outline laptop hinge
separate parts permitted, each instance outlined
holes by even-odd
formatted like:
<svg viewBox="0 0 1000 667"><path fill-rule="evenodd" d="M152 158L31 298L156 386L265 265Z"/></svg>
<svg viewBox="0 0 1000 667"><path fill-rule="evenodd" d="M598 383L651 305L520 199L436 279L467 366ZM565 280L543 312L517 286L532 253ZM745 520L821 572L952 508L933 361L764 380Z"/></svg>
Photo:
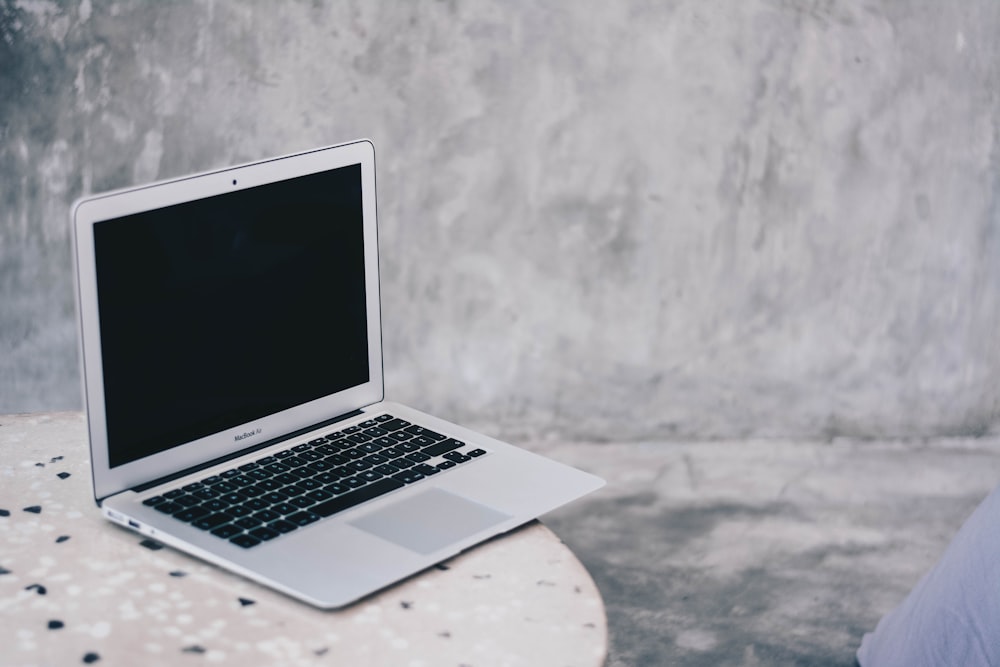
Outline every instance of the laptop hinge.
<svg viewBox="0 0 1000 667"><path fill-rule="evenodd" d="M172 474L132 487L132 491L139 493L149 489L172 481L202 470L236 459L286 440L292 439L304 434L365 413L359 409L290 433L277 437L247 448L208 461Z"/></svg>

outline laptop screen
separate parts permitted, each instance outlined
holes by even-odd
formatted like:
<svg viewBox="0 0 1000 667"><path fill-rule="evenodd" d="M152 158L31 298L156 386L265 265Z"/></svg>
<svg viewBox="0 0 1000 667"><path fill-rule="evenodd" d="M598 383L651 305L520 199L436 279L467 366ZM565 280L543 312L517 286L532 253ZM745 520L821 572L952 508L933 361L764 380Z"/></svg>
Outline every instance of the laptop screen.
<svg viewBox="0 0 1000 667"><path fill-rule="evenodd" d="M115 467L370 381L365 282L361 165L352 165L96 223L93 227L103 368L109 467Z"/></svg>

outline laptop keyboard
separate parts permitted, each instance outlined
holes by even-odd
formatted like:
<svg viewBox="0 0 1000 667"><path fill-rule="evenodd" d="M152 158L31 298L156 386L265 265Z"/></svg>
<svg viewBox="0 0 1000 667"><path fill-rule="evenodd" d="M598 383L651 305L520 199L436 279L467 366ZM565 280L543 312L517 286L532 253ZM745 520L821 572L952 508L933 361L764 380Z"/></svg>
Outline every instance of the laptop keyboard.
<svg viewBox="0 0 1000 667"><path fill-rule="evenodd" d="M374 418L222 472L144 500L143 504L244 548L250 548L392 491L455 467L484 455L486 451L391 415L383 414Z"/></svg>

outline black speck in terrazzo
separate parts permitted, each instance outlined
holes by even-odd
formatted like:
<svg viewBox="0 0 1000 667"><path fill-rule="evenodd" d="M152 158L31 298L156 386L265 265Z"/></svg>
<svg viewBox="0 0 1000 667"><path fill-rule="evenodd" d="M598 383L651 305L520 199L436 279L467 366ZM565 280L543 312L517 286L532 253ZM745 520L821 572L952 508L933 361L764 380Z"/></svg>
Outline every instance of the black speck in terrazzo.
<svg viewBox="0 0 1000 667"><path fill-rule="evenodd" d="M36 514L40 514L42 511L42 507L38 505L34 505L36 506L31 506L23 508L23 511Z"/></svg>
<svg viewBox="0 0 1000 667"><path fill-rule="evenodd" d="M408 610L412 608L412 602L406 601L401 601L400 605L404 610Z"/></svg>
<svg viewBox="0 0 1000 667"><path fill-rule="evenodd" d="M206 653L206 649L199 645L191 645L182 649L182 652L189 653L197 654L201 654Z"/></svg>
<svg viewBox="0 0 1000 667"><path fill-rule="evenodd" d="M59 620L50 620L47 625L48 629L53 630L60 629L64 627L64 623Z"/></svg>
<svg viewBox="0 0 1000 667"><path fill-rule="evenodd" d="M72 475L71 474L67 472L62 472L57 474L57 478L58 477L63 480L68 478Z"/></svg>
<svg viewBox="0 0 1000 667"><path fill-rule="evenodd" d="M179 578L187 576L187 572L176 570L178 571L173 571L169 572L169 576L177 578Z"/></svg>
<svg viewBox="0 0 1000 667"><path fill-rule="evenodd" d="M483 580L490 579L492 575L488 574L485 574L481 575L473 575L473 578L479 580Z"/></svg>
<svg viewBox="0 0 1000 667"><path fill-rule="evenodd" d="M100 660L100 656L96 653L92 652L89 652L83 656L83 662L86 664L91 664L96 662Z"/></svg>
<svg viewBox="0 0 1000 667"><path fill-rule="evenodd" d="M445 631L438 633L438 636L443 638L450 639L452 635L451 635L450 631Z"/></svg>
<svg viewBox="0 0 1000 667"><path fill-rule="evenodd" d="M11 572L12 571L5 569L7 568L0 567L0 575L10 574Z"/></svg>
<svg viewBox="0 0 1000 667"><path fill-rule="evenodd" d="M37 467L45 467L45 464L40 462L39 462L34 465Z"/></svg>
<svg viewBox="0 0 1000 667"><path fill-rule="evenodd" d="M545 586L554 587L556 584L552 582L545 580L540 580L535 584L538 586Z"/></svg>
<svg viewBox="0 0 1000 667"><path fill-rule="evenodd" d="M322 648L314 650L314 654L317 656L321 656L326 654L327 652L328 654L329 649L325 647Z"/></svg>
<svg viewBox="0 0 1000 667"><path fill-rule="evenodd" d="M257 603L256 602L255 600L239 597L241 598L238 598L239 601L241 606L249 606Z"/></svg>
<svg viewBox="0 0 1000 667"><path fill-rule="evenodd" d="M35 590L38 595L46 595L47 591L45 587L39 584L32 584L24 588L27 590Z"/></svg>
<svg viewBox="0 0 1000 667"><path fill-rule="evenodd" d="M144 547L148 549L156 551L163 548L162 544L154 540L150 539L143 539L139 544Z"/></svg>
<svg viewBox="0 0 1000 667"><path fill-rule="evenodd" d="M54 463L60 461L64 459L64 456L59 456L53 457L50 461L50 463Z"/></svg>
<svg viewBox="0 0 1000 667"><path fill-rule="evenodd" d="M69 540L70 536L66 535L62 535L58 537L57 537L55 541L57 543L62 543Z"/></svg>
<svg viewBox="0 0 1000 667"><path fill-rule="evenodd" d="M5 509L0 509L0 517L6 517L10 516L10 511Z"/></svg>

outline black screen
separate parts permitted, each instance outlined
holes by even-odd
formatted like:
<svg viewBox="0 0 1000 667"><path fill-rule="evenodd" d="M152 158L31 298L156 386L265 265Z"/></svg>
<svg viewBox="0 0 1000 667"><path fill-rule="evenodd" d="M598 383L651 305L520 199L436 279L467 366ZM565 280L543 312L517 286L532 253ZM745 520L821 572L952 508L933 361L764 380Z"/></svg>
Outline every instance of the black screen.
<svg viewBox="0 0 1000 667"><path fill-rule="evenodd" d="M369 374L360 164L101 222L94 225L99 311L110 466L115 467L368 381Z"/></svg>

